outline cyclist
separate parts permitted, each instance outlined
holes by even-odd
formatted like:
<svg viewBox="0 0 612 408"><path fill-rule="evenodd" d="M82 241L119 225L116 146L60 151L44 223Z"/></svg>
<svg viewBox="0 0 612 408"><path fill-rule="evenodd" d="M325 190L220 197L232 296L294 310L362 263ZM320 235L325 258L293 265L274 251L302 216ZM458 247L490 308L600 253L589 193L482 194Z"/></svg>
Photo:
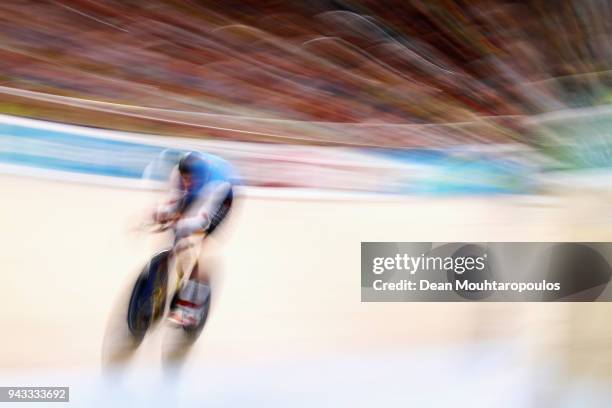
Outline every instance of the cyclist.
<svg viewBox="0 0 612 408"><path fill-rule="evenodd" d="M203 240L213 232L229 213L232 205L235 177L231 166L224 160L216 156L200 152L190 152L183 155L171 175L171 198L165 203L159 206L152 216L157 223L173 223L175 234L175 246L185 239L196 238L190 242L191 256L195 263L191 271L182 271L191 275L183 287L179 289L178 297L168 318L173 323L187 327L199 325L205 303L210 293L210 289L199 272L197 261ZM177 259L178 267L186 267Z"/></svg>

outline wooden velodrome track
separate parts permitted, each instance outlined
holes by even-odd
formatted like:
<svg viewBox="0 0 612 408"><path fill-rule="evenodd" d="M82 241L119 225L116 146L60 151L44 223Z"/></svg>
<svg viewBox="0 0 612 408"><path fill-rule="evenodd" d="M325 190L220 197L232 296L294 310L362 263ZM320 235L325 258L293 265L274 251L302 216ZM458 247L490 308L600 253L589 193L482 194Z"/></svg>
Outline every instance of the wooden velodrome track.
<svg viewBox="0 0 612 408"><path fill-rule="evenodd" d="M488 339L516 338L521 345L520 364L538 365L540 361L556 361L565 372L608 378L612 371L610 304L472 304L360 303L360 241L524 241L609 240L612 236L612 211L607 209L607 201L584 195L537 197L362 199L305 199L251 196L240 199L230 220L207 250L206 261L215 267L215 300L211 317L199 341L182 356L163 354L170 329L161 326L135 351L126 349L122 329L126 292L139 269L156 249L164 247L163 237L152 237L132 230L157 197L151 192L5 175L0 177L3 192L0 215L1 310L0 369L4 376L34 372L96 370L133 365L158 369L166 359L181 358L190 366L247 362L266 363L360 355L481 342Z"/></svg>

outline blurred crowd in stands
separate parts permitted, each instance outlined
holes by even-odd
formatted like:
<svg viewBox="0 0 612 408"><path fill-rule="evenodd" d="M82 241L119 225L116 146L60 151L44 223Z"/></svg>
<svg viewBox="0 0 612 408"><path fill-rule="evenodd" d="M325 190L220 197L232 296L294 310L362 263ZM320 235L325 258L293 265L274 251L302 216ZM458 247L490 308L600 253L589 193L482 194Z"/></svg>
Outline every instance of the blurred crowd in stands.
<svg viewBox="0 0 612 408"><path fill-rule="evenodd" d="M317 0L286 2L268 0L214 1L178 0L9 0L0 3L0 111L114 128L232 139L406 147L525 140L524 118L569 107L592 106L612 102L612 3L605 0L513 1L473 0L427 1Z"/></svg>

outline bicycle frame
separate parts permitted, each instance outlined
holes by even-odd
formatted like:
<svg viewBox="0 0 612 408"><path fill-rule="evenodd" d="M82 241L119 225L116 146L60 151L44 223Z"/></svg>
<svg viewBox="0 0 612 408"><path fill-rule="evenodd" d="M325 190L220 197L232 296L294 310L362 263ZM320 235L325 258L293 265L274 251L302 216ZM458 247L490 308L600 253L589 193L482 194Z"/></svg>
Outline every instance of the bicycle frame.
<svg viewBox="0 0 612 408"><path fill-rule="evenodd" d="M144 336L151 326L167 315L179 290L190 278L199 258L202 246L206 233L204 231L179 239L175 238L171 248L161 251L154 255L142 271L133 287L129 302L127 320L129 330L137 341L141 341ZM162 225L151 232L162 232L169 229L171 225ZM203 325L193 330L189 330L190 334L197 337Z"/></svg>
<svg viewBox="0 0 612 408"><path fill-rule="evenodd" d="M178 291L190 278L193 270L197 263L200 255L201 244L207 233L201 232L180 239L176 239L166 262L167 271L168 277L164 311L163 316L167 315L174 296ZM157 301L161 300L155 299L155 305L158 305Z"/></svg>

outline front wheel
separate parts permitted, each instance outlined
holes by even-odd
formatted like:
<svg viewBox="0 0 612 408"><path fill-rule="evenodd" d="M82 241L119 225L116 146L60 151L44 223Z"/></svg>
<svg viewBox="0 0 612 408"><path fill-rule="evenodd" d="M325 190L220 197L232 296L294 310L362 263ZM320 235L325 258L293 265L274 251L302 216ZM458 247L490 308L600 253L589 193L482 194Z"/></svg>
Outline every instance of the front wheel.
<svg viewBox="0 0 612 408"><path fill-rule="evenodd" d="M165 250L154 256L149 263L145 266L135 282L130 298L127 314L127 322L128 328L131 334L137 341L141 341L152 323L161 316L164 310L167 290L167 260L171 250Z"/></svg>

